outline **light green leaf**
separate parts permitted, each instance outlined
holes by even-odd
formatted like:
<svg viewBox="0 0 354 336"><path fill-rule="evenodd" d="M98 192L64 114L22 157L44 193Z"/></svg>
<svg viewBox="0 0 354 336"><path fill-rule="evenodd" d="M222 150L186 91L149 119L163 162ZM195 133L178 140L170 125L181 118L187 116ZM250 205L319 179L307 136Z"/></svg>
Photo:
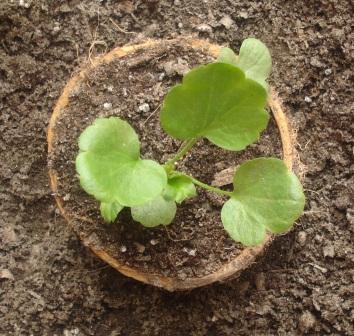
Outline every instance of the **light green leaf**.
<svg viewBox="0 0 354 336"><path fill-rule="evenodd" d="M289 171L282 160L271 158L258 158L242 164L235 174L233 183L234 189L232 198L224 204L221 214L222 221L226 230L234 240L238 241L246 245L258 245L264 238L266 229L273 233L281 233L288 230L302 213L304 208L305 200L301 184L295 174Z"/></svg>
<svg viewBox="0 0 354 336"><path fill-rule="evenodd" d="M80 178L80 184L86 192L92 195L101 202L109 203L116 202L124 206L132 206L145 203L153 199L162 192L167 183L167 178L165 170L157 162L150 160L141 160L139 157L139 142L138 137L133 128L126 122L118 118L111 117L109 118L98 118L93 124L84 130L79 139L79 144L80 152L76 159L76 169Z"/></svg>
<svg viewBox="0 0 354 336"><path fill-rule="evenodd" d="M169 178L168 183L163 195L166 200L175 200L178 204L182 203L185 199L190 198L196 196L196 190L195 186L191 180L188 177L184 176L176 176L176 177Z"/></svg>
<svg viewBox="0 0 354 336"><path fill-rule="evenodd" d="M165 200L162 196L158 196L158 197L151 201L142 205L131 208L131 212L132 216L135 221L139 222L146 227L154 227L160 225L166 225L170 224L173 220L175 216L177 207L174 201L169 201Z"/></svg>
<svg viewBox="0 0 354 336"><path fill-rule="evenodd" d="M247 78L252 79L260 84L268 91L268 85L266 82L266 80L269 75L271 71L272 65L271 56L269 51L265 44L257 39L253 38L249 38L244 40L241 46L237 63L235 64L242 69L245 73Z"/></svg>
<svg viewBox="0 0 354 336"><path fill-rule="evenodd" d="M116 202L107 203L103 202L101 202L100 207L100 211L102 216L106 222L113 222L116 218L119 213L123 208L123 206Z"/></svg>
<svg viewBox="0 0 354 336"><path fill-rule="evenodd" d="M267 125L269 117L265 109L267 95L265 90L259 84L252 80L246 79L244 73L236 67L223 63L214 63L194 69L184 76L182 84L174 87L165 98L161 114L161 125L166 132L177 139L185 140L193 138L205 137L215 144L223 148L231 150L241 150L258 139L260 132L264 130Z"/></svg>
<svg viewBox="0 0 354 336"><path fill-rule="evenodd" d="M220 62L229 64L233 65L237 65L238 58L232 49L231 49L227 47L223 47L220 51L219 55L217 59L217 62Z"/></svg>
<svg viewBox="0 0 354 336"><path fill-rule="evenodd" d="M242 204L237 199L232 198L223 205L221 213L222 222L225 229L233 240L240 242L247 246L258 245L264 240L266 231L264 226L260 225L257 221L253 219L252 214L245 213L245 209Z"/></svg>

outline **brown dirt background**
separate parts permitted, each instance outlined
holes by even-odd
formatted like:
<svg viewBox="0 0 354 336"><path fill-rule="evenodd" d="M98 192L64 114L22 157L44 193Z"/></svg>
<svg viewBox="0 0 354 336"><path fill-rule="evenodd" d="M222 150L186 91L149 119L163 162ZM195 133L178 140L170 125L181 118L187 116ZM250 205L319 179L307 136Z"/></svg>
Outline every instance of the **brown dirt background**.
<svg viewBox="0 0 354 336"><path fill-rule="evenodd" d="M167 1L149 0L133 1L65 1L5 0L0 3L0 285L0 335L171 335L175 336L194 335L353 335L354 304L353 265L353 211L352 119L351 22L352 7L350 1L301 0L297 1L228 1L224 0L186 1L181 0ZM282 96L298 127L298 149L307 170L305 185L308 200L306 212L293 231L277 240L262 261L237 280L186 293L171 294L127 279L95 258L84 248L59 215L49 188L47 174L46 128L54 104L73 70L87 58L90 45L95 39L94 54L131 42L142 41L147 38L170 38L182 34L192 35L237 49L244 38L254 36L264 41L272 51L274 62L272 82ZM231 17L232 25L228 26L225 16ZM117 28L110 19L114 20L123 31Z"/></svg>

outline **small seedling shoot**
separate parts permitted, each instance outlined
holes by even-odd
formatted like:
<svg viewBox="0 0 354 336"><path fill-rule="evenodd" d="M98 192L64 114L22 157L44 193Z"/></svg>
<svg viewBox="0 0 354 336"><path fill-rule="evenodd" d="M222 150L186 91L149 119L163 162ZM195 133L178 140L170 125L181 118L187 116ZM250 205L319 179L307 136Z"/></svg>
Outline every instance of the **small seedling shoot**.
<svg viewBox="0 0 354 336"><path fill-rule="evenodd" d="M261 157L246 162L240 165L233 177L233 191L226 191L209 185L181 171L176 170L176 162L184 157L199 139L206 138L212 143L226 150L240 151L256 141L267 126L269 117L266 107L268 91L267 79L271 70L271 56L266 46L257 39L249 38L243 42L238 57L230 48L223 48L216 62L196 67L185 75L181 84L174 86L164 98L160 116L161 127L168 135L184 142L179 151L163 164L141 158L139 138L128 122L117 117L99 118L82 132L79 138L79 153L76 160L76 167L82 188L100 202L100 212L106 222L113 222L124 207L130 207L132 219L149 228L172 223L176 213L177 205L189 198L197 196L197 188L202 188L228 197L221 210L221 219L225 229L234 240L248 246L257 245L263 242L267 231L271 233L282 233L288 230L303 211L305 200L301 184L297 178L280 159Z"/></svg>

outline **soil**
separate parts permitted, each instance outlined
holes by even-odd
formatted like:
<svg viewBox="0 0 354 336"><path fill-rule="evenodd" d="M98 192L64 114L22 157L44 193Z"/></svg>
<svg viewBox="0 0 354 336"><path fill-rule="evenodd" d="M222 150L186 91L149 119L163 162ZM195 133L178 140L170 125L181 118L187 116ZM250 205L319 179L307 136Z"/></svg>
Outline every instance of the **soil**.
<svg viewBox="0 0 354 336"><path fill-rule="evenodd" d="M200 2L178 0L172 1L59 1L4 0L0 5L0 180L0 335L271 335L353 335L354 304L353 299L353 169L351 41L351 1L242 1L212 0ZM73 70L86 60L90 49L93 56L117 46L153 38L171 38L182 34L205 38L222 45L229 45L237 51L244 37L255 36L265 42L272 52L274 63L272 81L298 126L298 150L307 170L305 181L307 200L306 212L292 232L279 238L260 262L236 280L181 294L171 294L126 278L94 257L83 246L58 213L48 185L47 168L46 129L55 102Z"/></svg>
<svg viewBox="0 0 354 336"><path fill-rule="evenodd" d="M79 184L74 164L78 151L77 141L80 133L98 117L118 116L129 122L140 136L142 157L163 163L176 152L182 143L171 138L161 129L159 121L159 111L163 98L171 87L181 80L181 75L189 69L214 60L204 52L193 50L181 41L174 40L148 49L144 49L115 60L90 71L84 81L79 83L72 91L69 104L56 121L54 150L49 159L49 165L56 170L58 179L58 196L64 200L64 207L70 215L75 231L93 241L98 248L106 250L109 254L125 264L147 272L182 279L204 276L216 271L224 264L235 258L243 249L242 245L234 242L227 234L223 228L220 217L221 208L226 198L202 190L198 191L199 196L185 202L178 208L175 220L167 227L162 226L152 229L145 228L132 220L129 209L125 209L114 224L105 224L100 215L98 202L83 191ZM201 140L178 165L178 169L210 184L214 183L214 176L220 171L237 166L246 160L262 156L280 156L281 152L280 135L273 119L268 128L259 141L248 149L240 152L225 151L207 141ZM140 107L148 103L149 111L142 112Z"/></svg>

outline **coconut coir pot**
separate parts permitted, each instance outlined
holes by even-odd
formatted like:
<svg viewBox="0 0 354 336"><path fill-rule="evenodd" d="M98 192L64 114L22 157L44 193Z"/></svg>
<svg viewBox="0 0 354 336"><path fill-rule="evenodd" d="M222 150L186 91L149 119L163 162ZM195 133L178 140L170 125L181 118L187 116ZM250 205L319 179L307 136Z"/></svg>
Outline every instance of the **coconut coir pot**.
<svg viewBox="0 0 354 336"><path fill-rule="evenodd" d="M148 230L131 221L129 214L123 214L117 224L105 225L99 216L98 205L91 197L82 191L75 173L74 162L78 149L76 145L79 133L97 117L116 115L131 122L139 134L139 130L143 133L140 140L145 144L142 150L144 155L161 161L167 154L163 148L172 151L177 144L158 131L158 108L168 87L179 81L181 72L189 65L194 66L200 62L212 61L219 54L220 46L205 41L188 38L180 38L173 40L150 40L144 43L116 48L103 56L94 59L74 75L66 85L55 107L49 123L48 134L49 167L50 185L61 213L86 246L100 258L123 274L136 280L172 291L192 289L238 276L261 256L272 240L272 236L268 235L262 245L254 247L244 247L229 241L214 210L222 200L210 200L208 195L202 192L196 198L201 197L200 205L188 201L177 217L178 223L172 223L171 227L180 225L187 230L191 225L191 214L197 213L193 207L207 209L203 212L208 214L209 222L205 223L205 217L195 215L193 219L197 232L196 237L214 229L215 245L209 236L208 243L199 244L185 237L172 236L170 227ZM268 102L268 106L273 118L273 129L270 134L279 148L278 156L282 157L289 169L297 166L297 157L294 147L294 139L290 129L289 121L275 92L271 90ZM224 154L212 146L206 156L211 166L219 166L217 160L234 165L232 154ZM151 105L158 106L143 116L134 105L148 94L153 97ZM155 78L169 71L171 79L164 84ZM108 102L101 104L111 96L118 100L113 105ZM215 251L211 258L207 256L208 246ZM133 96L133 103L125 104L129 96ZM155 139L153 144L149 146L149 139ZM170 251L177 251L177 259ZM186 254L185 258L180 256L182 250ZM211 146L206 141L202 146ZM193 159L198 161L198 152ZM160 71L160 64L164 64L164 68ZM214 223L209 219L215 216ZM179 62L170 61L177 58ZM193 60L188 64L188 58ZM221 254L219 250L227 251Z"/></svg>

